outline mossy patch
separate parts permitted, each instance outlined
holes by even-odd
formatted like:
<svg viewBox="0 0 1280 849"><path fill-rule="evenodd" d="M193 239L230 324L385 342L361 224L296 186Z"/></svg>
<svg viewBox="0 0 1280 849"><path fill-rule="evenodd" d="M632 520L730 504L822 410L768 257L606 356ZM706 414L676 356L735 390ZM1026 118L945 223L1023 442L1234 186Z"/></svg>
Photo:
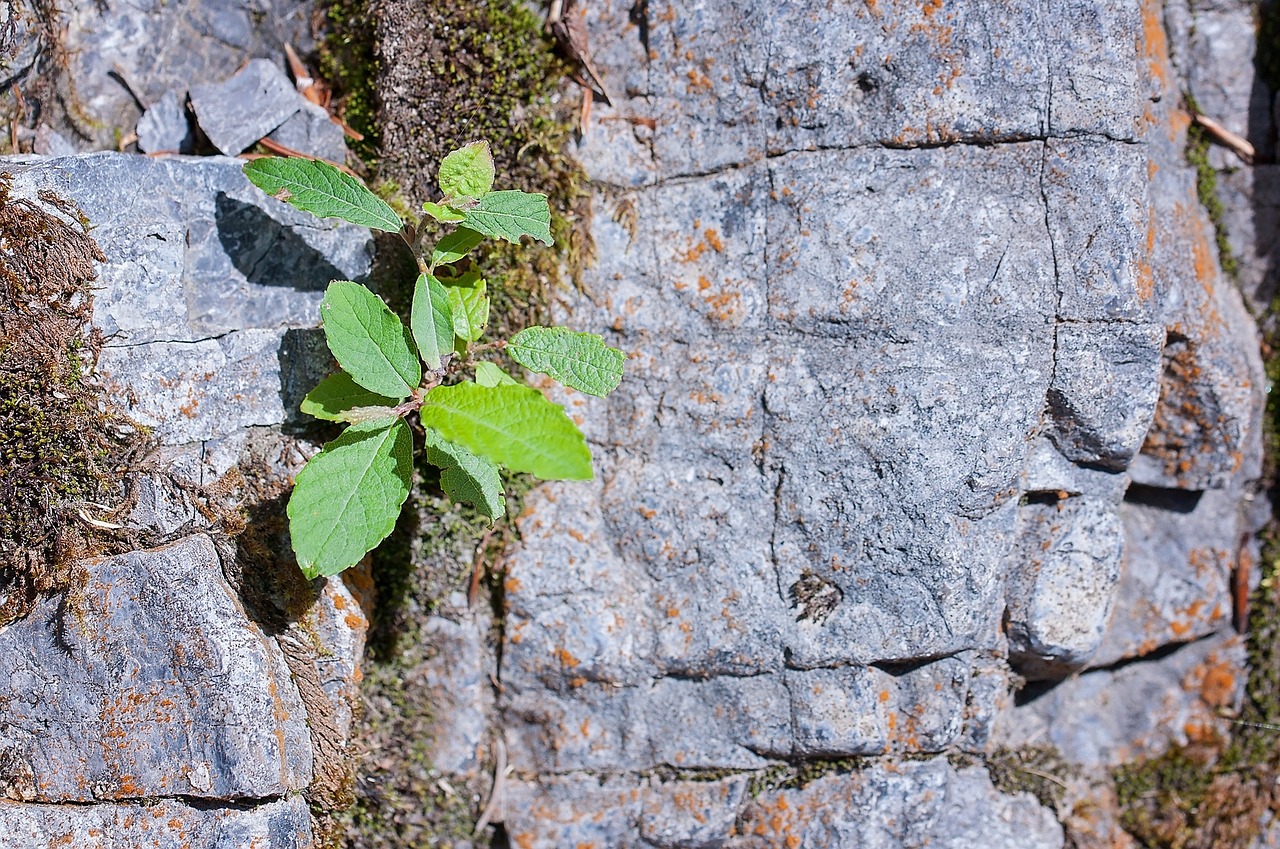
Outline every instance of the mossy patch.
<svg viewBox="0 0 1280 849"><path fill-rule="evenodd" d="M1035 797L1041 805L1052 810L1061 810L1067 793L1067 779L1072 776L1073 770L1057 749L1049 746L1028 746L1017 749L1000 748L981 758L994 786L1003 793L1010 794L1025 792Z"/></svg>
<svg viewBox="0 0 1280 849"><path fill-rule="evenodd" d="M1273 792L1280 778L1280 673L1280 522L1273 518L1262 538L1262 580L1250 599L1247 641L1248 678L1239 722L1231 726L1229 738L1210 732L1186 745L1173 747L1161 756L1119 767L1113 773L1124 828L1144 846L1165 849L1243 849L1254 845L1261 830L1265 812L1280 813L1280 801ZM1277 496L1277 435L1280 431L1280 399L1271 391L1265 420L1267 452L1266 477L1273 502ZM1264 340L1267 374L1273 382L1280 374L1280 336L1273 328Z"/></svg>
<svg viewBox="0 0 1280 849"><path fill-rule="evenodd" d="M0 505L0 624L26 614L39 594L71 590L75 558L121 548L109 538L102 538L90 519L104 510L98 503L117 499L123 459L139 436L138 429L117 412L87 376L101 343L88 326L92 310L91 282L96 276L94 262L105 260L77 209L51 193L41 192L38 202L11 196L11 174L0 174Z"/></svg>
<svg viewBox="0 0 1280 849"><path fill-rule="evenodd" d="M1225 208L1217 193L1217 173L1209 161L1211 138L1207 131L1194 123L1187 129L1187 140L1184 156L1186 163L1195 169L1198 200L1213 226L1220 267L1233 281L1239 277L1239 262L1234 253L1228 237L1225 220ZM1199 108L1193 96L1185 94L1189 108L1198 112Z"/></svg>
<svg viewBox="0 0 1280 849"><path fill-rule="evenodd" d="M777 764L753 774L748 784L746 793L749 798L755 798L764 793L786 790L802 789L811 783L828 775L853 773L863 769L871 763L868 759L857 757L844 757L842 758L813 758L790 764Z"/></svg>
<svg viewBox="0 0 1280 849"><path fill-rule="evenodd" d="M530 324L547 323L549 294L564 283L563 268L575 271L592 258L585 174L566 153L577 108L561 95L568 68L543 30L541 16L515 0L467 0L454 4L411 4L385 0L334 0L326 6L333 30L322 50L322 70L339 95L345 120L373 143L354 147L369 165L369 182L416 224L421 201L440 199L435 185L437 164L450 150L477 139L489 140L496 160L498 186L548 194L556 247L486 241L470 261L490 282L492 305L488 338L503 338ZM450 597L474 596L475 603L493 606L496 644L502 642L502 551L516 539L515 520L534 481L525 475L505 478L509 517L491 525L468 506L450 504L441 492L435 470L422 464L396 531L372 556L377 599L369 637L363 692L368 709L356 745L368 752L355 785L357 804L348 814L349 846L363 848L472 845L487 778L482 769L465 780L440 774L429 760L440 697L423 677L432 649L423 640L422 628L432 614L451 614ZM403 315L414 273L402 268L377 289ZM408 260L405 250L381 243L388 265ZM429 247L443 231L427 219L421 243ZM476 587L472 578L482 563L484 580Z"/></svg>
<svg viewBox="0 0 1280 849"><path fill-rule="evenodd" d="M380 140L377 121L377 99L375 83L379 65L375 49L375 21L371 15L370 0L330 0L323 6L327 31L318 48L320 76L331 86L335 100L333 105L346 124L364 137L360 140L348 139L348 146L364 162L371 165L377 161Z"/></svg>

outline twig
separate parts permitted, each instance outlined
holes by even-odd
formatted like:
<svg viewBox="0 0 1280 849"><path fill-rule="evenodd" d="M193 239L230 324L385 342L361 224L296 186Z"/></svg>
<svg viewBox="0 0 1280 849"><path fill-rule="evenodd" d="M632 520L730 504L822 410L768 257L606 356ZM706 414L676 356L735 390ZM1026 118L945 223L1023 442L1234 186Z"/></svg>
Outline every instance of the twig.
<svg viewBox="0 0 1280 849"><path fill-rule="evenodd" d="M20 123L25 116L26 107L24 99L19 87L16 83L11 87L14 94L16 104L16 108L12 118L10 128L12 153L20 153L19 142L19 131Z"/></svg>
<svg viewBox="0 0 1280 849"><path fill-rule="evenodd" d="M1065 789L1069 789L1068 784L1058 777L1046 772L1024 765L1019 765L1017 768L1023 772L1032 775L1051 781L1059 785Z"/></svg>
<svg viewBox="0 0 1280 849"><path fill-rule="evenodd" d="M485 532L480 542L473 564L473 569L468 590L468 608L473 608L478 595L480 582L483 575L485 563L485 554L490 540L494 532L492 527Z"/></svg>
<svg viewBox="0 0 1280 849"><path fill-rule="evenodd" d="M307 71L291 44L285 43L284 48L287 62L294 77L297 89L302 93L307 88L314 84L314 80Z"/></svg>
<svg viewBox="0 0 1280 849"><path fill-rule="evenodd" d="M488 801L476 825L474 834L478 836L493 822L503 822L504 818L503 810L506 780L511 771L507 764L507 754L504 740L499 736L495 739L496 759L494 782Z"/></svg>
<svg viewBox="0 0 1280 849"><path fill-rule="evenodd" d="M1204 115L1192 110L1191 115L1193 122L1204 129L1216 142L1232 151L1247 165L1252 165L1256 155L1255 147L1245 138L1235 133L1216 121Z"/></svg>

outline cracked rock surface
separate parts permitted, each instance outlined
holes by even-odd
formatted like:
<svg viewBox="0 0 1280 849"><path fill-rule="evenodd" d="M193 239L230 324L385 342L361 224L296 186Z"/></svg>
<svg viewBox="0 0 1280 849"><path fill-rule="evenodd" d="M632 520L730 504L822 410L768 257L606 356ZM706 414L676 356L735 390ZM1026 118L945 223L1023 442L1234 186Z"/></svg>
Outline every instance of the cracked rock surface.
<svg viewBox="0 0 1280 849"><path fill-rule="evenodd" d="M499 757L510 767L489 817L519 849L578 847L1061 847L1068 836L1048 800L1001 787L983 760L998 749L1050 745L1086 777L1214 726L1239 697L1244 650L1232 627L1231 573L1255 560L1263 373L1245 304L1269 298L1273 165L1227 175L1227 229L1242 252L1241 293L1226 276L1185 155L1184 88L1235 130L1248 130L1260 99L1228 66L1252 49L1247 5L1090 1L1019 4L868 2L730 4L675 0L597 0L587 9L594 59L616 99L597 111L578 153L594 181L596 264L559 311L575 329L603 331L630 355L626 380L609 400L562 395L593 443L597 481L543 486L528 496L499 611L456 617L450 600L423 631L439 650L413 671L442 694L423 751L444 782L483 787ZM324 837L324 811L341 810L365 618L360 580L261 586L262 564L220 533L206 494L252 468L279 493L316 445L284 431L327 361L312 326L325 281L369 274L369 233L316 221L250 189L234 160L94 156L6 161L21 197L49 189L82 205L104 254L93 322L107 337L98 373L129 413L156 434L155 460L130 483L135 552L86 562L84 597L0 628L0 845L21 847L100 840L104 846L311 847ZM128 72L163 64L178 25L227 50L190 51L194 64L140 83L146 101L233 73L246 53L301 34L288 8L247 30L257 5L190 3L174 25L150 8L124 10L120 30L97 26L98 7L87 3L67 31L84 107L106 127L132 125L139 111L125 93L96 87L112 54Z"/></svg>
<svg viewBox="0 0 1280 849"><path fill-rule="evenodd" d="M594 61L618 96L612 109L598 105L579 153L596 186L593 232L600 259L560 317L578 329L602 329L630 355L625 382L607 401L567 395L571 413L585 422L600 472L595 484L544 485L526 501L521 546L507 557L504 640L491 663L502 685L490 720L509 757L504 829L517 846L1063 846L1064 832L1053 811L1028 794L1007 794L957 754L1050 743L1085 775L1179 741L1237 698L1244 655L1231 623L1230 573L1253 555L1264 378L1243 296L1224 274L1184 151L1187 123L1163 5L1081 0L1060 4L781 3L766 7L653 0L640 6L605 0L588 9ZM1220 692L1196 686L1212 668L1235 683ZM768 781L780 769L805 773L780 789Z"/></svg>
<svg viewBox="0 0 1280 849"><path fill-rule="evenodd" d="M283 431L296 415L297 401L328 366L314 324L320 298L317 275L362 279L371 267L369 231L319 222L253 190L235 159L150 158L106 153L58 159L18 158L3 162L15 196L37 200L43 191L76 201L107 261L99 265L93 323L106 337L95 377L134 420L150 429L155 449L128 478L128 513L115 517L137 550L81 562L82 578L68 597L44 599L30 616L0 628L0 845L22 849L51 845L303 849L324 836L325 812L344 808L349 779L346 749L358 700L359 662L365 638L367 589L358 576L307 583L294 566L271 559L287 543L271 530L271 507L317 444ZM241 536L228 536L243 511L252 520Z"/></svg>

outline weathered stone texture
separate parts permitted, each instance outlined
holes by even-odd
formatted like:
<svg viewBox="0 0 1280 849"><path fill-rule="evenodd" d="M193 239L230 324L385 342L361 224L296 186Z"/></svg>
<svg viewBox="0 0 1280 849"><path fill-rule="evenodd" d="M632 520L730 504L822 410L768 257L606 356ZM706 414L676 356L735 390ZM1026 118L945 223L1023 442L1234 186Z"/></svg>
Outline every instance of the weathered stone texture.
<svg viewBox="0 0 1280 849"><path fill-rule="evenodd" d="M50 846L64 846L76 849L191 849L195 847L251 847L255 849L313 849L310 816L304 799L294 798L243 808L207 809L168 799L145 803L113 803L87 807L0 802L0 838L9 849L43 849Z"/></svg>
<svg viewBox="0 0 1280 849"><path fill-rule="evenodd" d="M721 846L736 849L763 849L785 845L859 847L935 846L956 847L987 846L998 849L1061 845L1063 831L1052 815L1027 794L1003 795L994 789L982 768L955 769L943 759L909 762L893 767L880 765L853 772L834 771L792 787L751 786L744 775L696 783L643 778L637 784L616 778L584 776L546 778L536 785L521 782L511 788L507 826L514 845L547 846L606 846L621 849L668 849ZM740 811L736 822L729 812Z"/></svg>
<svg viewBox="0 0 1280 849"><path fill-rule="evenodd" d="M678 810L650 814L655 770L744 770L761 777L773 763L1034 743L1037 718L1052 710L1063 755L1089 769L1162 746L1237 697L1241 655L1230 630L1229 572L1255 520L1241 508L1259 472L1262 369L1240 295L1223 276L1183 152L1185 126L1159 14L1097 1L1001 8L978 4L784 4L764 9L652 1L639 27L627 3L591 4L593 58L623 97L598 110L580 153L591 175L612 185L592 225L601 257L567 319L582 328L608 327L631 357L623 387L609 399L576 402L596 452L600 484L547 487L530 498L519 550L508 559L500 718L522 786L507 803L508 830L531 845L917 846L909 821L973 816L930 833L931 845L1061 846L1054 815L1028 798L990 797L982 771L902 763L888 781L877 764L784 793L786 813L743 795L733 777L705 786L676 778L662 791L690 801L716 830L692 832ZM1110 667L1201 636L1210 639L1160 660ZM620 196L637 212L634 232L605 214ZM1159 681L1167 704L1145 711L1140 687ZM1039 679L1014 706L1013 677ZM1216 682L1207 700L1192 678Z"/></svg>
<svg viewBox="0 0 1280 849"><path fill-rule="evenodd" d="M163 548L86 562L87 580L83 598L62 604L56 599L43 600L26 622L0 630L0 679L7 682L0 760L6 765L0 782L8 798L26 801L83 802L173 796L220 799L277 797L303 788L310 782L312 765L305 711L279 649L248 621L222 576L216 550L207 536L195 535Z"/></svg>
<svg viewBox="0 0 1280 849"><path fill-rule="evenodd" d="M167 91L185 92L189 87L226 80L240 70L247 60L261 57L282 64L284 44L291 44L305 55L313 43L311 20L316 4L302 0L182 0L176 3L145 3L123 4L72 3L61 6L67 76L74 88L56 112L65 112L56 128L85 151L115 148L115 134L132 132L141 112L129 88L148 106L160 100ZM117 71L130 88L112 74Z"/></svg>
<svg viewBox="0 0 1280 849"><path fill-rule="evenodd" d="M285 343L288 328L313 328L325 285L333 278L362 280L369 272L373 247L366 230L319 220L264 195L244 179L239 161L219 158L162 159L96 154L64 160L30 160L10 166L15 194L32 195L43 188L77 200L109 258L99 271L94 323L108 337L98 365L104 383L139 423L155 428L162 443L177 445L227 437L251 425L275 425L297 415L293 396L279 391L304 354Z"/></svg>
<svg viewBox="0 0 1280 849"><path fill-rule="evenodd" d="M16 195L35 199L45 190L79 203L107 260L99 267L93 324L107 337L94 376L134 418L151 429L157 448L129 480L128 533L150 548L84 562L85 585L62 601L47 598L31 616L0 629L0 681L0 845L43 847L69 833L85 845L129 849L142 846L311 847L313 830L309 801L320 809L340 805L367 618L356 595L340 580L309 584L286 562L264 562L219 534L225 497L243 471L258 489L281 488L317 446L279 432L328 361L312 336L323 285L332 276L361 278L371 265L369 232L315 221L260 193L243 178L238 160L96 155L50 160L22 158L5 162Z"/></svg>
<svg viewBox="0 0 1280 849"><path fill-rule="evenodd" d="M234 156L282 124L299 110L302 102L290 81L277 65L266 59L253 59L242 69L225 81L196 84L190 90L191 103L202 129L216 148L226 155Z"/></svg>

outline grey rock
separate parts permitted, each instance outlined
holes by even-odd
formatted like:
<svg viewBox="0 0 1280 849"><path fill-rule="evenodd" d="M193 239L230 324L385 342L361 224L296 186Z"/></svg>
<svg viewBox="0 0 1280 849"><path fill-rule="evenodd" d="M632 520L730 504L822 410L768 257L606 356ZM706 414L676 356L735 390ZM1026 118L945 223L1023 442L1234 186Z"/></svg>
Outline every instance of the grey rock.
<svg viewBox="0 0 1280 849"><path fill-rule="evenodd" d="M146 153L164 152L173 153L190 153L192 147L191 126L182 102L186 97L173 90L169 90L147 108L137 123L138 149Z"/></svg>
<svg viewBox="0 0 1280 849"><path fill-rule="evenodd" d="M1200 638L1229 627L1232 619L1230 579L1240 553L1241 536L1246 532L1231 510L1239 505L1237 493L1211 489L1202 493L1133 486L1120 509L1126 548L1124 567L1116 593L1116 603L1104 642L1091 662L1101 666L1150 652L1161 646Z"/></svg>
<svg viewBox="0 0 1280 849"><path fill-rule="evenodd" d="M371 266L371 243L367 230L318 220L264 195L244 179L239 161L217 158L181 159L103 154L57 161L25 160L10 164L15 195L33 197L44 188L75 199L95 227L94 234L109 259L99 270L94 323L109 338L98 364L100 376L138 421L154 428L161 441L174 445L228 437L243 427L278 424L297 416L296 404L328 367L329 358L306 329L316 326L324 286L332 279L363 279Z"/></svg>
<svg viewBox="0 0 1280 849"><path fill-rule="evenodd" d="M735 849L759 849L791 843L808 847L867 847L932 846L961 847L982 846L1027 849L1063 846L1063 832L1053 815L1027 794L1003 795L992 786L984 770L974 767L956 770L943 759L902 764L891 768L879 765L850 775L825 775L798 789L763 792L743 809L737 835L724 844Z"/></svg>
<svg viewBox="0 0 1280 849"><path fill-rule="evenodd" d="M1247 496L1258 474L1262 373L1239 296L1221 276L1175 120L1179 81L1168 66L1158 22L1105 2L1074 2L1043 10L958 7L883 10L794 4L729 9L682 2L651 3L640 32L628 27L629 4L610 1L589 10L594 59L619 94L586 135L580 153L590 175L613 184L597 198L592 229L601 259L566 312L575 325L605 329L631 356L625 383L609 400L572 400L597 454L599 484L546 486L527 500L520 548L510 554L500 710L513 765L526 772L508 830L535 845L661 845L664 819L638 827L653 768L766 770L779 760L886 755L893 771L878 763L795 790L788 814L744 800L730 846L781 846L769 825L777 814L806 846L920 846L927 821L931 845L1062 845L1053 815L1031 799L996 797L981 772L902 762L895 753L1034 743L1009 731L1005 719L1062 692L1057 716L1108 714L1098 738L1081 741L1081 759L1162 749L1156 719L1130 724L1112 717L1106 693L1148 674L1168 700L1159 722L1195 716L1199 696L1173 683L1194 671L1193 646L1122 667L1098 669L1193 639L1226 640L1228 539L1248 534ZM1029 685L1017 707L1011 692L1020 674L1065 683ZM1223 652L1221 669L1238 671L1239 655Z"/></svg>
<svg viewBox="0 0 1280 849"><path fill-rule="evenodd" d="M639 818L639 833L644 842L660 849L682 849L686 847L723 845L724 836L732 833L737 812L748 789L749 779L744 775L703 782L676 781L664 782L651 782L645 792Z"/></svg>
<svg viewBox="0 0 1280 849"><path fill-rule="evenodd" d="M1125 529L1114 505L1085 498L1066 497L1047 503L1031 502L1019 509L1020 541L1006 586L1006 633L1009 639L1010 661L1025 678L1060 677L1088 662L1101 643L1116 599L1125 542Z"/></svg>
<svg viewBox="0 0 1280 849"><path fill-rule="evenodd" d="M179 484L173 475L156 473L140 473L130 479L130 496L131 508L128 515L128 526L158 537L169 537L184 530L190 530L200 525L202 517L194 504L190 493ZM188 480L200 480L198 470L195 475L189 474L182 476ZM185 451L174 458L180 462L188 458Z"/></svg>
<svg viewBox="0 0 1280 849"><path fill-rule="evenodd" d="M192 85L190 92L191 104L199 125L217 149L228 155L236 155L278 127L302 108L305 101L279 66L266 59L253 59L242 70L223 82Z"/></svg>
<svg viewBox="0 0 1280 849"><path fill-rule="evenodd" d="M1162 752L1167 746L1190 743L1188 731L1205 733L1212 729L1225 733L1229 730L1222 714L1236 708L1243 693L1243 643L1238 635L1226 633L1188 644L1157 663L1139 662L1085 672L1049 687L1044 685L1024 691L1019 705L1001 714L995 733L1004 745L1014 748L1029 745L1053 745L1069 762L1085 767L1107 769L1134 759L1135 751ZM1105 703L1107 710L1096 708Z"/></svg>
<svg viewBox="0 0 1280 849"><path fill-rule="evenodd" d="M0 641L9 640L4 741L5 789L10 798L78 802L51 809L19 804L0 812L0 835L20 815L17 834L38 833L42 846L62 829L101 828L128 849L171 838L159 830L144 842L134 831L145 800L159 799L167 830L218 849L249 845L310 847L311 814L299 791L320 811L340 805L349 769L346 749L352 730L367 614L351 589L335 578L310 587L295 574L269 572L256 556L242 559L225 538L189 533L210 528L242 471L254 481L250 496L281 491L318 445L279 433L299 400L331 362L315 326L320 291L331 276L362 277L370 264L369 234L360 228L337 227L298 213L248 186L236 160L139 157L105 154L53 160L22 158L5 161L17 196L37 201L45 190L79 202L108 261L100 265L94 323L108 338L94 376L140 421L146 421L160 445L128 482L132 512L120 520L137 539L161 541L179 537L172 545L85 564L92 576L82 610L50 600L36 614L0 632ZM271 620L265 633L246 611ZM197 809L175 800L203 798ZM47 732L27 733L41 721Z"/></svg>
<svg viewBox="0 0 1280 849"><path fill-rule="evenodd" d="M346 157L345 134L341 126L333 121L326 110L304 99L300 109L268 135L270 139L294 150L334 162L343 163Z"/></svg>
<svg viewBox="0 0 1280 849"><path fill-rule="evenodd" d="M109 259L99 268L94 319L112 347L155 342L198 343L235 330L314 328L323 291L331 279L364 280L370 269L372 245L367 229L321 220L266 196L242 176L243 161L216 157L158 159L106 153L55 161L30 159L7 162L16 196L33 198L41 188L74 198L94 228L94 235Z"/></svg>
<svg viewBox="0 0 1280 849"><path fill-rule="evenodd" d="M43 156L58 157L70 156L76 153L74 146L63 136L55 131L47 123L41 123L36 129L33 144L34 152Z"/></svg>
<svg viewBox="0 0 1280 849"><path fill-rule="evenodd" d="M1043 187L1060 293L1056 312L1059 320L1091 322L1126 321L1145 323L1161 318L1156 309L1155 289L1151 269L1144 264L1149 213L1144 203L1147 193L1147 155L1143 147L1095 139L1065 139L1046 142Z"/></svg>
<svg viewBox="0 0 1280 849"><path fill-rule="evenodd" d="M0 630L4 717L0 732L3 797L22 802L90 802L178 796L211 799L272 797L303 789L311 779L312 764L305 710L279 649L247 617L222 577L218 556L208 536L195 535L166 547L83 562L85 581L83 599L41 601L31 615Z"/></svg>
<svg viewBox="0 0 1280 849"><path fill-rule="evenodd" d="M30 0L17 0L0 6L0 64L0 89L7 89L11 83L29 72L41 54L44 45L41 33L41 14Z"/></svg>
<svg viewBox="0 0 1280 849"><path fill-rule="evenodd" d="M167 799L150 802L104 804L84 807L0 802L0 842L10 849L41 849L53 845L100 847L104 849L188 849L192 847L257 847L261 849L311 849L314 845L311 823L306 800L297 796L253 806L211 809Z"/></svg>
<svg viewBox="0 0 1280 849"><path fill-rule="evenodd" d="M1055 371L1047 398L1048 412L1054 425L1048 432L1064 456L1079 465L1096 465L1115 470L1126 469L1140 449L1155 413L1166 331L1159 324L1060 324L1056 330Z"/></svg>
<svg viewBox="0 0 1280 849"><path fill-rule="evenodd" d="M440 696L435 713L435 729L432 735L430 763L447 774L464 775L481 768L491 735L489 723L493 714L494 692L490 676L494 672L485 646L492 622L489 616L471 614L458 622L436 615L428 620L423 639L434 648L433 658L408 674L421 675Z"/></svg>
<svg viewBox="0 0 1280 849"><path fill-rule="evenodd" d="M127 89L112 75L116 68L145 104L156 103L168 90L185 91L195 85L228 79L254 57L283 61L284 44L291 44L304 56L312 48L311 18L316 6L306 0L183 0L177 3L102 4L90 3L67 4L61 10L69 75L75 82L77 100L70 110L53 103L50 111L59 113L57 130L72 130L82 150L115 149L115 132L126 133L137 124L140 110Z"/></svg>
<svg viewBox="0 0 1280 849"><path fill-rule="evenodd" d="M751 796L743 775L709 782L644 780L631 785L617 777L576 776L548 778L537 784L516 780L510 788L505 822L514 844L535 848L585 845L669 849L718 846L751 849L792 845L828 849L938 845L952 847L990 846L999 849L1049 849L1063 846L1062 827L1029 794L1004 795L996 791L982 768L954 769L943 758L820 775L797 788L770 789L768 776L754 776L761 781Z"/></svg>

